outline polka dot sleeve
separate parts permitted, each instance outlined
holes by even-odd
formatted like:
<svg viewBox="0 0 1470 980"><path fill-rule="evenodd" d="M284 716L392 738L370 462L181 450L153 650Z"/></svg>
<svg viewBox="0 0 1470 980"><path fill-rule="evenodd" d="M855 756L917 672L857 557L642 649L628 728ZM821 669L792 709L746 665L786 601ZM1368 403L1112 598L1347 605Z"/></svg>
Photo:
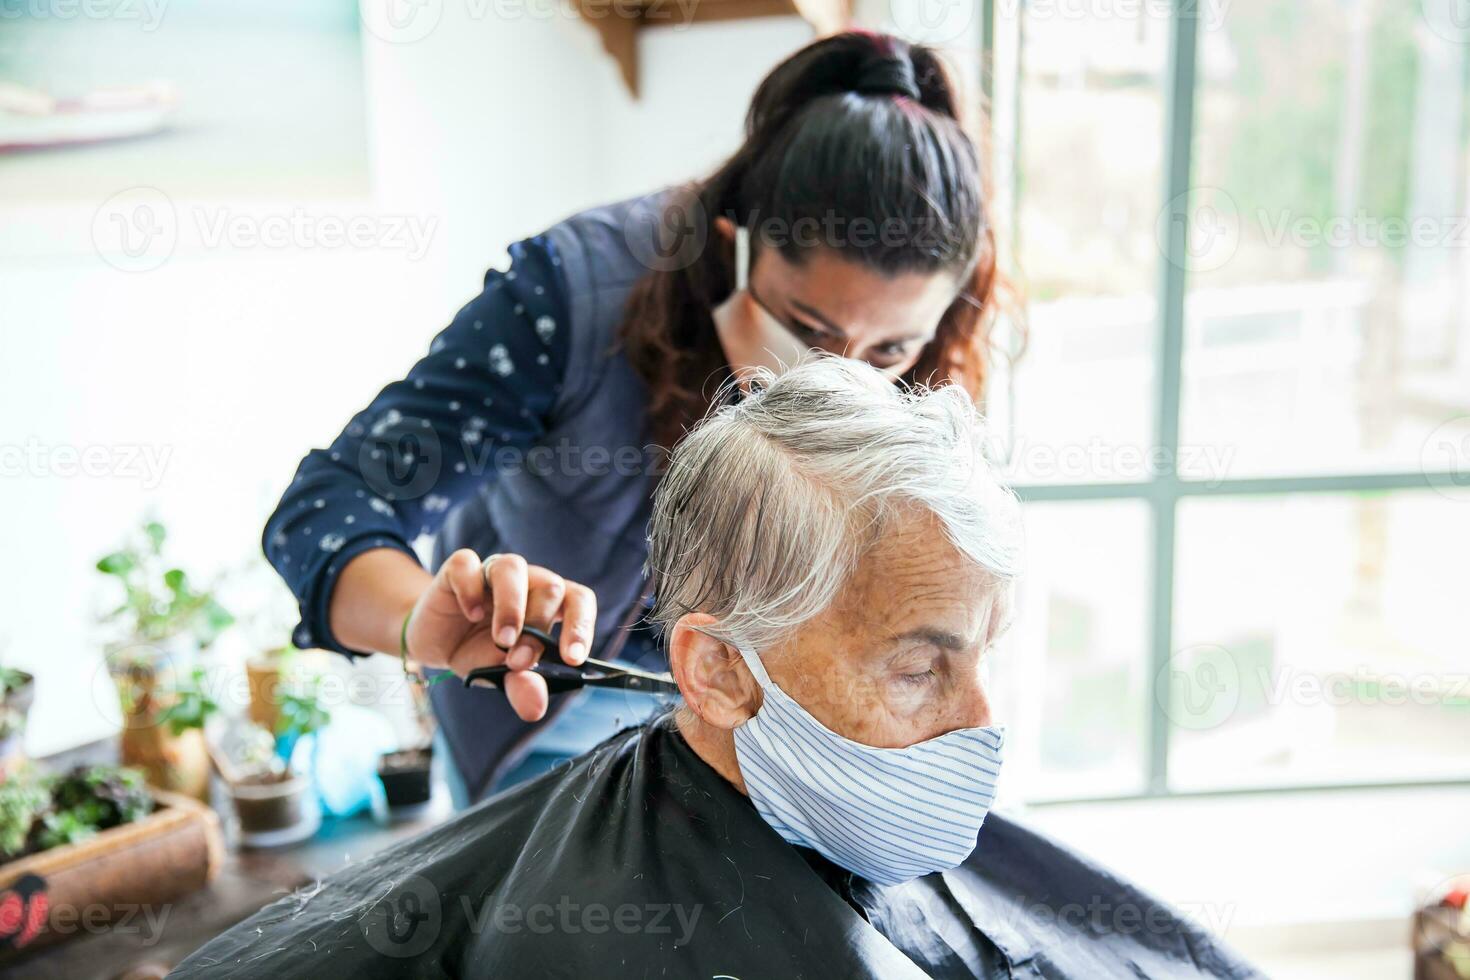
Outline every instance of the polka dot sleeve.
<svg viewBox="0 0 1470 980"><path fill-rule="evenodd" d="M437 531L450 511L541 439L561 386L567 359L565 291L557 257L548 240L534 238L512 246L509 270L488 272L483 292L463 308L404 379L386 386L366 409L355 416L327 449L313 449L302 462L264 531L264 552L300 602L301 620L292 637L295 645L358 654L338 644L328 629L327 609L338 574L351 558L371 548L396 548L412 555L411 540Z"/></svg>

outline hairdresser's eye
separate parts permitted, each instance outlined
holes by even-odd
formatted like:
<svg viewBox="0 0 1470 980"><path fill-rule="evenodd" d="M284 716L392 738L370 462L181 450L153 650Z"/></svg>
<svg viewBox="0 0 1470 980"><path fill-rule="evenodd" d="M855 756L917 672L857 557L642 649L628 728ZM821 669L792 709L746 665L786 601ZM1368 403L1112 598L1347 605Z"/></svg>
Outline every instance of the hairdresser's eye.
<svg viewBox="0 0 1470 980"><path fill-rule="evenodd" d="M868 360L870 365L881 370L886 370L903 363L912 356L913 344L909 343L900 343L884 344L873 348Z"/></svg>
<svg viewBox="0 0 1470 980"><path fill-rule="evenodd" d="M792 321L789 327L790 332L800 341L812 346L816 346L828 340L829 336L826 332L815 329L799 321Z"/></svg>

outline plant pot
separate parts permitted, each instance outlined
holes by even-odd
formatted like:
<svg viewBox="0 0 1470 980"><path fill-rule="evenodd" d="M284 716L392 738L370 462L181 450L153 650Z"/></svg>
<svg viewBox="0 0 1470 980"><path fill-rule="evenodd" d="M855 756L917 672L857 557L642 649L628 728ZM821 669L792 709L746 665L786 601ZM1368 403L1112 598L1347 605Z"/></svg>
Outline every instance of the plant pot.
<svg viewBox="0 0 1470 980"><path fill-rule="evenodd" d="M432 795L431 775L432 749L427 747L386 753L381 757L378 769L378 775L384 787L387 805L391 808L418 806L429 802Z"/></svg>
<svg viewBox="0 0 1470 980"><path fill-rule="evenodd" d="M12 938L8 952L0 942L0 975L4 975L17 946L37 947L98 931L121 916L124 928L137 910L176 909L176 899L211 882L224 864L225 850L217 814L195 800L154 790L155 811L139 820L106 829L85 840L45 850L0 865L0 909L9 909L0 919L0 936ZM29 901L19 898L27 878L41 887ZM50 972L56 975L74 974L78 970L57 964ZM78 911L84 911L85 928L79 928ZM100 975L114 975L120 965Z"/></svg>
<svg viewBox="0 0 1470 980"><path fill-rule="evenodd" d="M230 790L239 821L241 843L248 847L274 847L297 842L311 837L320 826L320 813L310 781L298 775L276 782L250 782L231 785Z"/></svg>
<svg viewBox="0 0 1470 980"><path fill-rule="evenodd" d="M120 757L122 765L142 768L149 784L164 790L182 794L207 803L209 799L211 765L203 732L197 729L189 729L175 736L165 725L154 724L150 727L126 727L120 737Z"/></svg>
<svg viewBox="0 0 1470 980"><path fill-rule="evenodd" d="M171 682L172 672L167 668L135 661L113 675L121 693L124 715L120 743L121 764L141 768L146 774L149 784L165 790L183 794L207 803L209 799L210 762L203 734L199 729L189 729L177 735L157 720L164 706L159 692Z"/></svg>
<svg viewBox="0 0 1470 980"><path fill-rule="evenodd" d="M282 684L287 679L283 676L282 663L276 650L264 655L250 658L246 664L246 670L249 694L248 718L270 732L274 732L280 713Z"/></svg>

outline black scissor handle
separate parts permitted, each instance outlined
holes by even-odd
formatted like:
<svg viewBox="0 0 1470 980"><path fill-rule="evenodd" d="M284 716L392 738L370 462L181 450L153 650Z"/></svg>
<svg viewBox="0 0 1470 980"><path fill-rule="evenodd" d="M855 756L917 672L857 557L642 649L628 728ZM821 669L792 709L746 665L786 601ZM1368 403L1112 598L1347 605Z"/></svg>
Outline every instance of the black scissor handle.
<svg viewBox="0 0 1470 980"><path fill-rule="evenodd" d="M517 639L528 637L541 643L543 647L543 656L531 669L545 678L549 693L555 694L580 689L583 685L582 675L576 668L566 664L559 659L559 641L544 630L525 625ZM463 679L464 686L468 688L478 681L503 690L503 681L510 668L503 664L473 669ZM558 659L553 662L547 661L544 656L549 653L555 653Z"/></svg>
<svg viewBox="0 0 1470 980"><path fill-rule="evenodd" d="M544 654L531 669L545 680L549 694L565 693L587 687L605 687L656 695L679 695L679 690L671 675L653 673L635 668L589 658L580 666L569 665L560 659L559 642L547 632L528 626L522 630L522 634L543 643ZM476 680L503 690L504 678L511 670L503 664L471 670L463 680L464 687L471 687ZM550 659L544 653L557 652L557 659Z"/></svg>

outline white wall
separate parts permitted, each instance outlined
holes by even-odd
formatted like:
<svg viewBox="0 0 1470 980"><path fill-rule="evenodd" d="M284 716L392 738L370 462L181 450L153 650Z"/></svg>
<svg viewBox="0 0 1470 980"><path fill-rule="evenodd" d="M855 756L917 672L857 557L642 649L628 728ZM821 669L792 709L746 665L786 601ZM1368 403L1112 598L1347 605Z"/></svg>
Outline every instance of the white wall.
<svg viewBox="0 0 1470 980"><path fill-rule="evenodd" d="M288 214L297 200L212 201L174 194L180 229L178 250L157 269L125 273L99 258L89 237L99 201L0 203L0 446L7 452L0 499L6 517L0 583L0 659L36 672L40 691L27 738L31 754L44 754L110 734L115 724L94 619L103 597L92 565L151 505L173 529L176 557L199 576L240 565L258 555L260 527L303 452L331 440L347 417L416 358L511 242L583 207L699 175L735 147L746 101L772 63L810 39L810 29L794 18L647 31L642 54L646 97L632 101L589 26L568 18L477 19L468 5L446 4L438 28L415 43L393 44L363 33L371 198L305 201L320 214L411 217L434 232L417 261L401 250L210 246L200 241L192 217L224 207L254 217ZM278 604L263 626L234 637L234 653L268 640L283 614L269 574L235 590L242 612L258 608L265 593ZM89 450L108 460L105 474L79 475L56 452ZM144 448L165 464L156 480L122 454ZM38 465L17 455L38 448L49 460Z"/></svg>

